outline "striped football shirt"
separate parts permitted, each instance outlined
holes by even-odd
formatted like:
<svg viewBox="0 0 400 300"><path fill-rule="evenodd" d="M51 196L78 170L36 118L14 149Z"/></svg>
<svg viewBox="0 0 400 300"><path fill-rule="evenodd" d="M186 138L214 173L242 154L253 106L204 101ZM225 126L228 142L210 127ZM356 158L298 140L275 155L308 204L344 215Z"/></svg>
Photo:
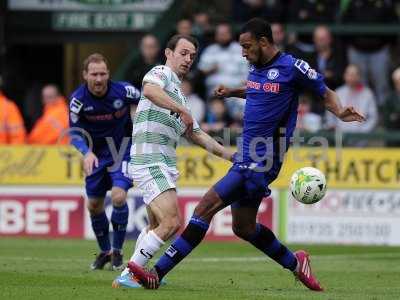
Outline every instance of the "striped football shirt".
<svg viewBox="0 0 400 300"><path fill-rule="evenodd" d="M156 105L142 94L139 104L136 111L132 136L131 159L130 164L136 166L142 166L147 167L155 165L165 164L169 167L176 167L177 164L176 149L180 136L185 132L185 126L177 114L169 110ZM143 83L151 83L159 85L175 102L184 106L190 110L187 101L180 88L181 82L176 74L167 66L163 65L159 65L150 70L143 78ZM198 123L194 120L193 131L200 131Z"/></svg>

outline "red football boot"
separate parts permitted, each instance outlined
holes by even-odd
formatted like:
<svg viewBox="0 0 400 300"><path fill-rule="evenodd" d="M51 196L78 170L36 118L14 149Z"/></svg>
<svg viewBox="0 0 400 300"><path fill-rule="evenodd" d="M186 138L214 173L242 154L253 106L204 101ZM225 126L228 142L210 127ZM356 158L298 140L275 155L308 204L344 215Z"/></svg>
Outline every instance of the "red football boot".
<svg viewBox="0 0 400 300"><path fill-rule="evenodd" d="M128 265L129 270L135 275L135 277L139 282L141 284L147 289L158 289L160 285L160 283L157 272L153 269L152 269L148 271L133 262L129 262Z"/></svg>
<svg viewBox="0 0 400 300"><path fill-rule="evenodd" d="M298 262L298 267L297 265L296 270L294 273L297 279L301 281L305 286L312 290L317 291L323 291L323 289L318 281L312 273L311 268L309 256L309 254L303 250L299 250L294 253L296 257Z"/></svg>

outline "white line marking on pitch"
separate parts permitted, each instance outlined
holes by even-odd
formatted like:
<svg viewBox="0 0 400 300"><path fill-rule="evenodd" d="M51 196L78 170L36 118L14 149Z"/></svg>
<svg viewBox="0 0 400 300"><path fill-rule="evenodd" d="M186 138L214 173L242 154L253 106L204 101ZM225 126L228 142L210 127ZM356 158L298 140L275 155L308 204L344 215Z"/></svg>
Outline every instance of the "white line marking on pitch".
<svg viewBox="0 0 400 300"><path fill-rule="evenodd" d="M254 256L250 257L202 257L188 258L184 261L191 262L208 262L212 263L221 262L253 262L268 261L267 256ZM351 258L355 259L363 257L373 258L388 257L397 257L400 255L397 253L363 253L361 254L354 254L350 255L346 254L330 255L313 255L312 258L315 259L324 259L322 260L330 259ZM15 260L28 261L37 261L60 262L90 262L90 259L74 258L48 258L34 257L24 256L20 257L16 256L0 256L0 261L10 260L17 261Z"/></svg>

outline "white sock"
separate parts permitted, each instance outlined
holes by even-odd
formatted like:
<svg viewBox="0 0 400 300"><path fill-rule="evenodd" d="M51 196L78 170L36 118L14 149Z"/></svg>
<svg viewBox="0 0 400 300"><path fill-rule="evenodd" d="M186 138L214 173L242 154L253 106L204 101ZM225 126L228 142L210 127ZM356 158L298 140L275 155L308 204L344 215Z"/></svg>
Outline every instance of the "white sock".
<svg viewBox="0 0 400 300"><path fill-rule="evenodd" d="M132 261L138 265L143 266L145 266L150 259L155 255L164 244L165 242L155 234L153 230L148 232L146 236L143 239L137 249L136 249L132 258Z"/></svg>
<svg viewBox="0 0 400 300"><path fill-rule="evenodd" d="M149 231L149 229L147 226L143 228L138 237L135 244L134 253L138 247L138 246L142 241L145 236L146 236ZM133 254L130 260L130 262L133 258Z"/></svg>
<svg viewBox="0 0 400 300"><path fill-rule="evenodd" d="M149 229L146 225L146 227L144 227L138 236L136 241L134 250L132 255L129 261L133 261L134 255L139 245L142 241L145 236L147 235ZM129 269L127 267L122 271L121 276L123 276L129 273Z"/></svg>

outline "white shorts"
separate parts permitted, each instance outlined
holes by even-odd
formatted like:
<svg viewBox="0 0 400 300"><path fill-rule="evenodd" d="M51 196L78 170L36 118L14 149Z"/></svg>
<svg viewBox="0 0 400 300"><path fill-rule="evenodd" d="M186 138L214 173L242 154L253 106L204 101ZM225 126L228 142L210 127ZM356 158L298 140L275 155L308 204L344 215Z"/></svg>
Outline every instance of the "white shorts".
<svg viewBox="0 0 400 300"><path fill-rule="evenodd" d="M129 175L133 178L134 186L138 187L143 193L143 199L146 205L148 205L159 195L165 191L171 189L175 189L179 174L178 170L176 168L172 168L165 165L156 165L148 167L136 166L129 166Z"/></svg>

